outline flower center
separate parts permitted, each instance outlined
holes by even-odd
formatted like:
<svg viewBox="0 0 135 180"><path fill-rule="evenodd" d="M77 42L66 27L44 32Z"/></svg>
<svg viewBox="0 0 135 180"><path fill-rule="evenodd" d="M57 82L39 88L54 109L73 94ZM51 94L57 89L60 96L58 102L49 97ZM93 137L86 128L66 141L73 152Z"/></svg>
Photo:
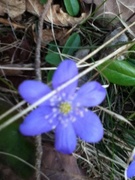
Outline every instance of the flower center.
<svg viewBox="0 0 135 180"><path fill-rule="evenodd" d="M71 110L72 109L70 104L68 102L64 102L60 104L59 108L61 112L61 113L66 114L68 114Z"/></svg>

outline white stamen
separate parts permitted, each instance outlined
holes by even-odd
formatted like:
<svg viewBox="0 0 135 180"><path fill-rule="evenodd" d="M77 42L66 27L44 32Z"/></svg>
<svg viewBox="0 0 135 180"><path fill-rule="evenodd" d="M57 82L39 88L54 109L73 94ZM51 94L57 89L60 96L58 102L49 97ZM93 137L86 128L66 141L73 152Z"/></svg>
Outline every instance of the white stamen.
<svg viewBox="0 0 135 180"><path fill-rule="evenodd" d="M83 111L80 111L79 113L80 117L84 117L84 115Z"/></svg>
<svg viewBox="0 0 135 180"><path fill-rule="evenodd" d="M53 113L53 118L55 118L58 114L56 112L54 115Z"/></svg>
<svg viewBox="0 0 135 180"><path fill-rule="evenodd" d="M83 109L86 111L84 112L88 112L88 109L87 108Z"/></svg>
<svg viewBox="0 0 135 180"><path fill-rule="evenodd" d="M75 97L76 96L71 96L68 98L72 101Z"/></svg>
<svg viewBox="0 0 135 180"><path fill-rule="evenodd" d="M79 107L80 105L79 101L78 103L77 101L76 106Z"/></svg>
<svg viewBox="0 0 135 180"><path fill-rule="evenodd" d="M59 101L63 100L62 99L59 95L58 100Z"/></svg>
<svg viewBox="0 0 135 180"><path fill-rule="evenodd" d="M50 102L54 102L54 97L50 99Z"/></svg>
<svg viewBox="0 0 135 180"><path fill-rule="evenodd" d="M55 129L56 127L56 125L54 125L53 124L52 129Z"/></svg>
<svg viewBox="0 0 135 180"><path fill-rule="evenodd" d="M53 106L56 104L53 102L51 102L50 105Z"/></svg>
<svg viewBox="0 0 135 180"><path fill-rule="evenodd" d="M49 115L44 116L45 119L48 119L49 117Z"/></svg>
<svg viewBox="0 0 135 180"><path fill-rule="evenodd" d="M62 93L62 97L65 97L67 95L64 93Z"/></svg>
<svg viewBox="0 0 135 180"><path fill-rule="evenodd" d="M57 108L52 108L53 113L57 111Z"/></svg>
<svg viewBox="0 0 135 180"><path fill-rule="evenodd" d="M54 119L49 119L48 123L49 122L51 125L53 121L53 120Z"/></svg>
<svg viewBox="0 0 135 180"><path fill-rule="evenodd" d="M73 116L70 118L71 122L75 122L76 120L77 119Z"/></svg>

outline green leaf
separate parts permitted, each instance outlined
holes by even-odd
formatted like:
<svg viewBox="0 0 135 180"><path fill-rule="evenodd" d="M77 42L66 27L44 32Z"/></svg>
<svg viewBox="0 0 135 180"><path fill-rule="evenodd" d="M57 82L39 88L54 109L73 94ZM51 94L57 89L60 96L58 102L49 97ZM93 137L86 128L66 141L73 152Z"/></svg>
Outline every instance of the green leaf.
<svg viewBox="0 0 135 180"><path fill-rule="evenodd" d="M73 55L73 54L78 48L81 44L81 39L79 34L77 33L73 33L68 39L66 42L66 43L63 48L62 53L64 54Z"/></svg>
<svg viewBox="0 0 135 180"><path fill-rule="evenodd" d="M78 49L81 44L81 39L79 34L77 33L73 33L68 39L65 44L62 51L63 54L71 55L75 54L73 53ZM61 59L57 49L57 46L52 42L51 44L50 42L48 49L48 53L45 57L46 62L47 62L55 66L58 66L61 61ZM65 59L65 57L62 58Z"/></svg>
<svg viewBox="0 0 135 180"><path fill-rule="evenodd" d="M57 47L54 42L51 42L50 44L49 42L48 53L45 57L46 62L50 63L51 65L58 66L61 61L61 59L58 52Z"/></svg>
<svg viewBox="0 0 135 180"><path fill-rule="evenodd" d="M135 48L135 44L128 50L133 52L129 52L129 54L133 54L135 57L135 52L134 54Z"/></svg>
<svg viewBox="0 0 135 180"><path fill-rule="evenodd" d="M40 3L43 4L47 3L47 0L40 0Z"/></svg>
<svg viewBox="0 0 135 180"><path fill-rule="evenodd" d="M23 159L24 160L34 165L35 157L35 149L34 145L23 136L20 134L19 129L20 122L16 121L4 129L0 131L0 151L5 152ZM17 159L13 157L0 154L0 161L4 164L8 166L14 170L15 172L16 173L25 179L26 179L32 175L33 171L33 169ZM0 100L0 114L1 114L13 106L4 101ZM13 112L11 115L3 119L3 120L1 123L6 121L14 115ZM17 111L16 113L18 113Z"/></svg>
<svg viewBox="0 0 135 180"><path fill-rule="evenodd" d="M47 74L47 83L50 83L52 80L53 75L55 71L54 70L50 70Z"/></svg>
<svg viewBox="0 0 135 180"><path fill-rule="evenodd" d="M78 0L64 0L65 7L69 15L74 16L76 16L79 12L80 8Z"/></svg>
<svg viewBox="0 0 135 180"><path fill-rule="evenodd" d="M128 58L129 62L134 66L135 66L135 45L134 45L129 49Z"/></svg>
<svg viewBox="0 0 135 180"><path fill-rule="evenodd" d="M112 62L110 62L111 60L109 61L104 63L97 68L101 73L104 76L112 83L125 86L134 86L135 84L135 67L133 66L126 60L118 61L120 60L112 60Z"/></svg>
<svg viewBox="0 0 135 180"><path fill-rule="evenodd" d="M58 52L58 48L54 41L52 43L51 41L48 45L48 52L52 53L50 52L53 51Z"/></svg>
<svg viewBox="0 0 135 180"><path fill-rule="evenodd" d="M59 54L52 53L48 53L45 58L46 62L50 63L51 65L58 66L61 61Z"/></svg>

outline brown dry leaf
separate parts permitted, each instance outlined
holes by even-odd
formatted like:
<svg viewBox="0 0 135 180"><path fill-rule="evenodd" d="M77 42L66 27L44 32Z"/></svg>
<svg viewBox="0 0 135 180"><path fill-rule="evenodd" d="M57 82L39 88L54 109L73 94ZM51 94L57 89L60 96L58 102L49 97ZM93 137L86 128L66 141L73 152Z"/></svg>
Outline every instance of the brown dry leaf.
<svg viewBox="0 0 135 180"><path fill-rule="evenodd" d="M66 26L73 26L80 23L81 21L87 17L87 14L86 13L82 13L80 17L76 18L78 17L73 17L64 12L63 13L62 7L61 9L59 5L53 5L51 9L45 18L46 21L51 22L57 25Z"/></svg>
<svg viewBox="0 0 135 180"><path fill-rule="evenodd" d="M96 13L96 16L100 14L104 15L103 16L103 17L107 17L110 13L110 17L111 16L119 15L120 18L125 21L135 12L135 0L107 0L98 10ZM98 0L94 0L94 2L97 6L97 7L101 5L102 2L103 4L103 0L101 1ZM135 16L133 16L129 21L128 23L131 23L135 21ZM131 29L134 31L135 31L135 25L134 28Z"/></svg>
<svg viewBox="0 0 135 180"><path fill-rule="evenodd" d="M48 9L48 13L46 17L44 17L44 21L45 20L50 23L52 23L56 25L63 26L73 26L79 23L84 19L88 16L87 15L86 13L82 13L80 17L73 17L64 12L63 13L62 7L61 9L59 5L52 5L50 9L49 11ZM40 4L39 0L30 0L26 1L26 7L27 11L37 16L39 16L43 10L43 6Z"/></svg>
<svg viewBox="0 0 135 180"><path fill-rule="evenodd" d="M135 1L133 0L117 0L111 1L113 0L107 0L100 8L97 12L98 14L103 13L105 13L103 14L104 16L106 12L107 13L111 13L109 14L113 13L119 15L120 15L121 18L125 20L129 18L135 11ZM103 1L94 0L94 2L97 6L98 7ZM135 21L135 16L132 20L132 23L134 19Z"/></svg>
<svg viewBox="0 0 135 180"><path fill-rule="evenodd" d="M84 180L88 178L84 178L84 177L81 172L78 166L75 158L71 155L67 155L61 154L54 150L53 147L53 146L46 144L45 145L43 148L42 168L42 172L45 173L50 180Z"/></svg>
<svg viewBox="0 0 135 180"><path fill-rule="evenodd" d="M15 18L21 15L25 12L26 8L26 4L25 0L0 0L0 15L4 15L5 13L8 14L9 17L14 18Z"/></svg>
<svg viewBox="0 0 135 180"><path fill-rule="evenodd" d="M49 42L54 41L54 37L58 42L59 40L59 45L62 45L60 46L64 45L69 35L68 33L67 35L68 29L62 28L64 29L54 29L54 35L53 37L52 30L50 29L44 29L42 32L42 46L44 46L48 44ZM33 32L34 40L36 43L36 38L37 36L35 32Z"/></svg>
<svg viewBox="0 0 135 180"><path fill-rule="evenodd" d="M37 0L27 0L26 3L26 11L27 11L37 16L41 16L40 15L43 10L43 5L41 5L41 3Z"/></svg>

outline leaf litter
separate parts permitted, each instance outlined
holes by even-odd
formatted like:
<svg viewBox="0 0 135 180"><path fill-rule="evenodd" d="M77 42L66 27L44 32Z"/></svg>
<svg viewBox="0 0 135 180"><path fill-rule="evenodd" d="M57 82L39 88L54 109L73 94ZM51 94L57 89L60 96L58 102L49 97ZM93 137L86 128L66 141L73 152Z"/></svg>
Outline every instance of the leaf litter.
<svg viewBox="0 0 135 180"><path fill-rule="evenodd" d="M90 179L92 180L101 179L105 180L110 179L110 172L115 179L122 179L123 175L117 165L104 157L102 153L103 149L106 149L104 153L106 157L110 157L113 159L113 154L117 155L114 149L118 149L124 155L119 157L126 162L126 158L133 147L133 145L127 145L134 135L132 131L127 124L120 123L120 128L117 121L113 122L110 116L99 110L95 109L97 111L105 118L103 120L106 125L106 131L104 140L112 149L108 151L103 142L100 144L96 145L97 151L94 146L81 142L75 154L81 157L77 159L72 155L68 156L57 153L50 144L44 144L43 154L42 171L44 173L51 179L69 180L74 179L78 180L83 179ZM3 94L1 87L6 88L10 91L12 86L16 89L21 82L25 79L33 78L35 77L33 71L12 70L12 66L17 67L28 67L33 68L34 50L37 34L37 20L43 8L42 4L40 4L38 0L27 0L29 1L21 0L16 0L6 1L0 0L0 16L1 14L0 23L1 32L0 41L0 64L1 68L0 75L3 80L0 84L0 91ZM134 21L135 16L131 17L133 14L135 9L135 5L134 1L130 1L130 6L127 0L117 0L114 2L107 0L94 14L91 19L88 10L88 5L93 2L82 1L80 2L85 4L82 9L86 6L87 11L81 11L77 17L72 17L63 9L59 3L51 5L47 15L44 19L45 20L44 24L41 55L41 67L47 66L51 65L43 61L48 49L48 44L53 41L57 42L59 46L64 46L67 40L73 31L80 32L83 38L83 45L84 51L79 49L75 52L74 56L78 58L78 61L82 58L83 54L87 55L90 50L90 53L97 44L96 42L110 31L110 29L115 29L118 22L125 26ZM122 88L114 84L110 84L109 91L109 101L107 105L111 104L111 110L119 114L124 114L132 122L135 115L133 114L135 105L135 100L133 95L134 89L128 87L123 90ZM1 176L9 179L9 177L17 180L21 180L21 177L17 176L9 166L1 164ZM12 92L8 93L9 99L15 103L19 101L18 97ZM87 81L93 76L98 77L95 71L83 78ZM116 14L120 16L120 20L116 18L114 22L109 24L110 18L113 18ZM125 130L126 132L124 136L120 130L121 126L126 126ZM92 40L89 34L94 31L97 36ZM134 26L129 33L133 38L134 34ZM108 133L112 141L107 140L107 133L108 129L110 130ZM97 7L101 4L101 1L94 1ZM52 142L53 133L48 135L50 139L48 140ZM124 144L123 152L117 147ZM8 66L9 70L3 70L1 66ZM44 81L45 80L48 72L43 72ZM91 28L87 36L87 32L88 24ZM82 28L85 20L86 22L84 32ZM106 17L107 21L105 25L103 21ZM106 166L106 172L102 174L102 172ZM118 140L119 134L120 131L122 136ZM102 22L97 19L102 16ZM111 168L111 163L117 168ZM123 23L129 18L130 18L127 23ZM114 93L119 99L114 98ZM113 143L114 138L117 143ZM92 25L96 28L92 29ZM91 44L91 48L87 48ZM86 64L90 64L87 60ZM4 96L8 96L5 92ZM115 118L119 118L116 114ZM113 135L115 130L115 138ZM121 141L125 138L125 142ZM93 161L93 165L89 163ZM33 175L29 180L33 179ZM110 123L106 121L109 119ZM57 48L61 50L61 47ZM80 53L81 51L81 55L77 55Z"/></svg>

